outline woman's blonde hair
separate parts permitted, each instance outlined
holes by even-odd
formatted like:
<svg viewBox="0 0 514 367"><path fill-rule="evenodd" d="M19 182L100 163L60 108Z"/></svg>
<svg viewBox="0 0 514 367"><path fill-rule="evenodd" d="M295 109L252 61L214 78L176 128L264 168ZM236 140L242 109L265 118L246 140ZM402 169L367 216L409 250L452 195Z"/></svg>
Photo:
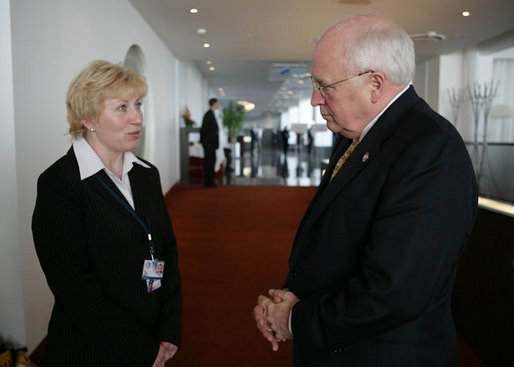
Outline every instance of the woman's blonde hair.
<svg viewBox="0 0 514 367"><path fill-rule="evenodd" d="M75 139L85 135L86 129L83 125L82 120L97 122L104 109L104 101L109 98L129 99L134 97L141 98L147 95L147 85L143 77L135 72L120 65L114 64L102 60L98 60L91 63L73 80L68 89L66 98L67 112L67 119L70 125L69 132Z"/></svg>

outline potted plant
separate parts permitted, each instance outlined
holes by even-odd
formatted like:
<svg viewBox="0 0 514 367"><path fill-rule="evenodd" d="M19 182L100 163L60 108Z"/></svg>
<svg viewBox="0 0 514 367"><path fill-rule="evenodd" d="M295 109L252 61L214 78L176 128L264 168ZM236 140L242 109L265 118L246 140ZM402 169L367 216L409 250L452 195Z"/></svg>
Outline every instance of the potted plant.
<svg viewBox="0 0 514 367"><path fill-rule="evenodd" d="M230 102L228 106L223 109L223 124L228 130L228 137L230 142L235 142L236 137L238 132L240 131L243 124L244 114L244 106L240 105Z"/></svg>
<svg viewBox="0 0 514 367"><path fill-rule="evenodd" d="M186 127L191 127L193 126L195 122L191 119L191 114L188 108L186 107L182 115L183 120Z"/></svg>

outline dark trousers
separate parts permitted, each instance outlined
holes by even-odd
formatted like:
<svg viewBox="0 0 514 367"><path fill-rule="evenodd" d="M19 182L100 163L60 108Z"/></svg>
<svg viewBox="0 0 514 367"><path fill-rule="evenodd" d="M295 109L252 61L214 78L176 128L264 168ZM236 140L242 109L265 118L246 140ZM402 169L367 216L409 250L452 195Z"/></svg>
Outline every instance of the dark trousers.
<svg viewBox="0 0 514 367"><path fill-rule="evenodd" d="M226 159L226 166L227 170L231 168L232 156L232 150L228 148L224 148L224 152Z"/></svg>
<svg viewBox="0 0 514 367"><path fill-rule="evenodd" d="M204 147L204 159L203 163L204 177L204 184L209 185L214 183L214 169L216 158L216 150L214 149L205 149Z"/></svg>

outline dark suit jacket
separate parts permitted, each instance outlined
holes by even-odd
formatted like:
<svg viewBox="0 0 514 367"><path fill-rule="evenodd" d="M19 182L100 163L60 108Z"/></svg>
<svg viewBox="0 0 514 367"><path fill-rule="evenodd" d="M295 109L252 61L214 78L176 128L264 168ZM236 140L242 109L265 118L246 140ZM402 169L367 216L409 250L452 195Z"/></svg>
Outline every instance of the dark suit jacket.
<svg viewBox="0 0 514 367"><path fill-rule="evenodd" d="M213 111L211 108L205 114L203 118L202 125L200 131L200 140L205 150L214 150L218 149L219 145L218 125Z"/></svg>
<svg viewBox="0 0 514 367"><path fill-rule="evenodd" d="M39 177L37 199L33 217L32 228L37 254L55 300L48 331L47 366L151 366L157 355L160 341L167 341L180 346L181 312L181 284L177 261L176 241L162 194L158 170L153 166L149 169L135 164L129 174L136 212L144 220L149 219L155 247L155 257L165 261L164 275L161 288L147 294L145 281L141 279L144 260L150 258L145 232L125 208L102 185L94 176L81 181L74 152L72 148ZM110 178L102 171L102 179L125 200Z"/></svg>
<svg viewBox="0 0 514 367"><path fill-rule="evenodd" d="M470 233L476 213L477 195L475 177L468 153L460 136L451 124L432 110L410 87L379 119L330 183L329 178L337 160L351 142L344 137L337 143L326 173L297 231L289 263L290 271L284 285L301 299L292 310L292 328L295 346L295 366L458 366L456 337L450 310L450 298L456 263Z"/></svg>

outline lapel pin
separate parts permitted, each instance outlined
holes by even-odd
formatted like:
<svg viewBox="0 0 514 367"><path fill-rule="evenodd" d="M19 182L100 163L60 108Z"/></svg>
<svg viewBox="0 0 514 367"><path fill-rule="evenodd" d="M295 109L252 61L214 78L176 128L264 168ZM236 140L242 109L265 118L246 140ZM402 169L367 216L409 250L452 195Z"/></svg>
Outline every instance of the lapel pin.
<svg viewBox="0 0 514 367"><path fill-rule="evenodd" d="M369 152L367 152L363 155L362 162L362 163L366 162L369 158Z"/></svg>

